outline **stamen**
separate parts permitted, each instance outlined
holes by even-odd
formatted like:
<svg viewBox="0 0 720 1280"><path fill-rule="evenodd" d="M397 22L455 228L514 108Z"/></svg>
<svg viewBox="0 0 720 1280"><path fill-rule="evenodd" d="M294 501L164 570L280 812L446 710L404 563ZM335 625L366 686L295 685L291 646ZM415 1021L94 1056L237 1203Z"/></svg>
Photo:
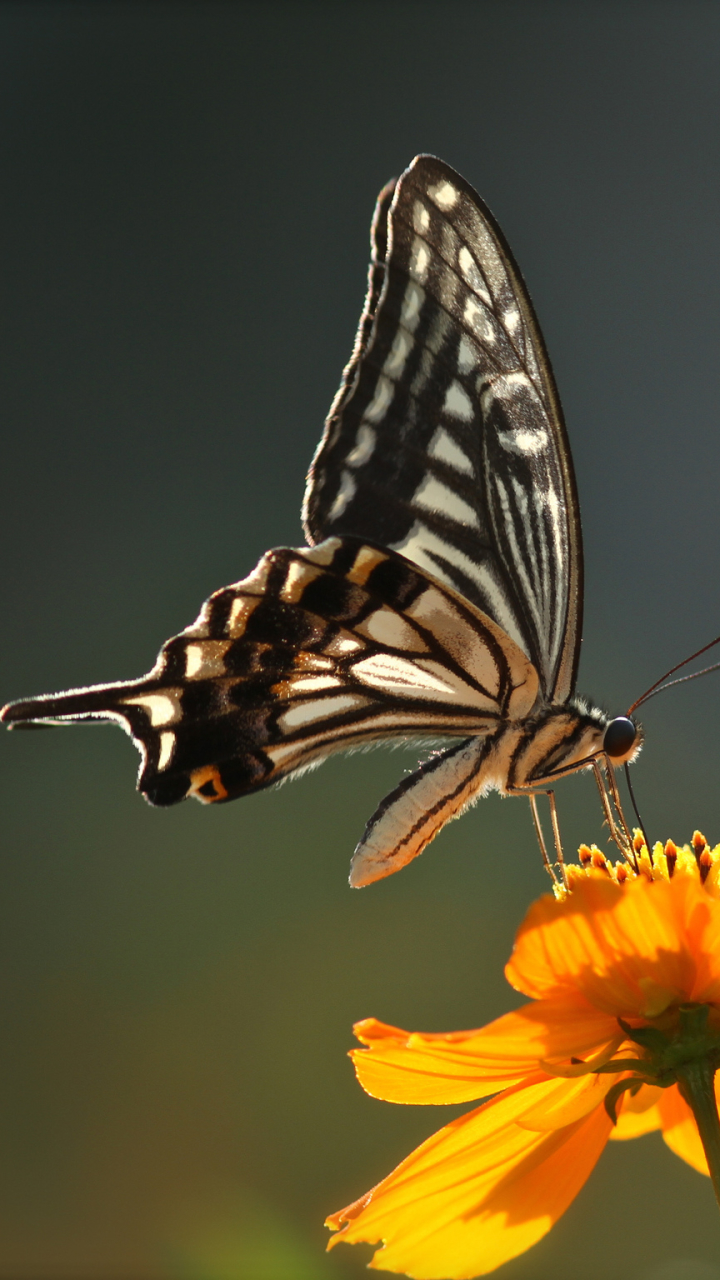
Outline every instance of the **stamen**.
<svg viewBox="0 0 720 1280"><path fill-rule="evenodd" d="M677 848L672 840L667 840L664 850L669 878L673 876L677 860L678 853Z"/></svg>
<svg viewBox="0 0 720 1280"><path fill-rule="evenodd" d="M692 847L699 868L701 857L707 847L707 842L704 836L699 830L695 830L692 839Z"/></svg>

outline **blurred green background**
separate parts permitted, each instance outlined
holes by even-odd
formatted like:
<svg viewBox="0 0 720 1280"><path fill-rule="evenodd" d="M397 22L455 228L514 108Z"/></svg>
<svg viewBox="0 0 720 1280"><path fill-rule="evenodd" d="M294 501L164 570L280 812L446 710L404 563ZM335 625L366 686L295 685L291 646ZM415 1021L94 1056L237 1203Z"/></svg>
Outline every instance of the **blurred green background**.
<svg viewBox="0 0 720 1280"><path fill-rule="evenodd" d="M147 671L162 641L189 623L210 591L246 574L267 546L299 543L303 477L353 339L364 290L369 222L377 189L422 149L439 153L478 188L500 219L528 280L550 348L568 419L582 503L587 559L586 626L579 688L619 713L668 666L720 631L718 491L720 290L720 7L715 3L371 3L33 4L0 7L3 313L2 700ZM27 1280L346 1280L361 1275L370 1249L324 1251L323 1215L358 1196L457 1109L391 1107L362 1095L346 1057L352 1021L371 1014L403 1026L433 1031L482 1025L518 1000L501 977L515 928L532 896L546 888L525 803L490 798L448 831L402 875L355 893L346 886L349 856L369 814L414 758L389 751L333 761L296 784L224 807L150 810L133 791L137 760L130 742L111 728L0 736L3 790L0 901L0 1277ZM652 1136L608 1149L591 1181L552 1236L501 1274L517 1280L720 1280L720 1227L709 1186ZM648 745L633 775L651 836L684 840L698 824L713 843L720 839L717 676L647 705ZM557 789L566 844L604 838L591 779L575 777Z"/></svg>

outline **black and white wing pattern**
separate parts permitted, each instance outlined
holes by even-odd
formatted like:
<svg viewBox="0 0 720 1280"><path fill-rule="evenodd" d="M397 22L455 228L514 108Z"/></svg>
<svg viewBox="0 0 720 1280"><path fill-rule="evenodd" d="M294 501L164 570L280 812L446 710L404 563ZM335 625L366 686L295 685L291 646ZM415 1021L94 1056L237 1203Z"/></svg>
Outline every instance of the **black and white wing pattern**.
<svg viewBox="0 0 720 1280"><path fill-rule="evenodd" d="M380 195L373 225L369 290L354 350L310 472L304 511L309 548L270 550L247 578L212 595L194 624L164 645L153 669L144 678L11 703L1 713L7 725L113 720L129 732L142 754L139 787L155 805L170 805L190 795L206 803L233 799L296 774L335 751L392 738L451 739L386 799L370 821L353 859L351 883L365 884L393 872L421 852L443 825L486 791L527 792L601 754L627 759L637 750L633 726L605 742L606 715L572 699L581 627L581 543L571 459L550 368L529 299L502 233L477 195L452 169L433 157L421 156Z"/></svg>
<svg viewBox="0 0 720 1280"><path fill-rule="evenodd" d="M331 535L353 534L394 549L461 593L495 621L532 658L547 702L565 701L574 687L581 629L582 557L579 515L571 458L552 373L527 291L500 228L475 191L447 165L432 156L418 156L398 182L382 191L373 223L369 289L353 353L310 472L305 504L306 533L313 543Z"/></svg>
<svg viewBox="0 0 720 1280"><path fill-rule="evenodd" d="M331 538L311 549L275 549L265 554L249 577L210 596L195 623L163 646L153 670L140 680L100 686L11 704L2 714L10 724L115 718L132 734L144 757L138 786L153 804L167 806L189 795L206 802L234 799L304 769L333 752L393 737L489 736L505 721L525 718L537 700L538 682L534 667L497 625L454 592L429 578L402 557L351 538Z"/></svg>

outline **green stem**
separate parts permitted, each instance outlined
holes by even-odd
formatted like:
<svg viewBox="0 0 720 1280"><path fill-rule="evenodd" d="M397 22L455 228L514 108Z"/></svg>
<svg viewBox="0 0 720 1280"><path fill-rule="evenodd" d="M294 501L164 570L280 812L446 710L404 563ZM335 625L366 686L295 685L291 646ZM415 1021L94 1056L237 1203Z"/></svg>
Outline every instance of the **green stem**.
<svg viewBox="0 0 720 1280"><path fill-rule="evenodd" d="M707 1060L696 1060L676 1069L679 1089L683 1097L692 1110L699 1132L706 1158L716 1198L720 1207L720 1120L718 1113L714 1085L715 1070Z"/></svg>

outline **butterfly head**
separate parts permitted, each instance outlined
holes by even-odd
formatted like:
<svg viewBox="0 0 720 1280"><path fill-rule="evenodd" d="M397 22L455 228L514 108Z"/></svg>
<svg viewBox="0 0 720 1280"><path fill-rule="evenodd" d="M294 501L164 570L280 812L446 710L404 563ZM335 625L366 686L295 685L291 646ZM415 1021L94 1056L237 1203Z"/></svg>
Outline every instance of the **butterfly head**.
<svg viewBox="0 0 720 1280"><path fill-rule="evenodd" d="M605 730L603 738L603 750L610 759L615 768L633 760L642 745L642 731L640 727L634 720L627 716L619 716L611 720Z"/></svg>

